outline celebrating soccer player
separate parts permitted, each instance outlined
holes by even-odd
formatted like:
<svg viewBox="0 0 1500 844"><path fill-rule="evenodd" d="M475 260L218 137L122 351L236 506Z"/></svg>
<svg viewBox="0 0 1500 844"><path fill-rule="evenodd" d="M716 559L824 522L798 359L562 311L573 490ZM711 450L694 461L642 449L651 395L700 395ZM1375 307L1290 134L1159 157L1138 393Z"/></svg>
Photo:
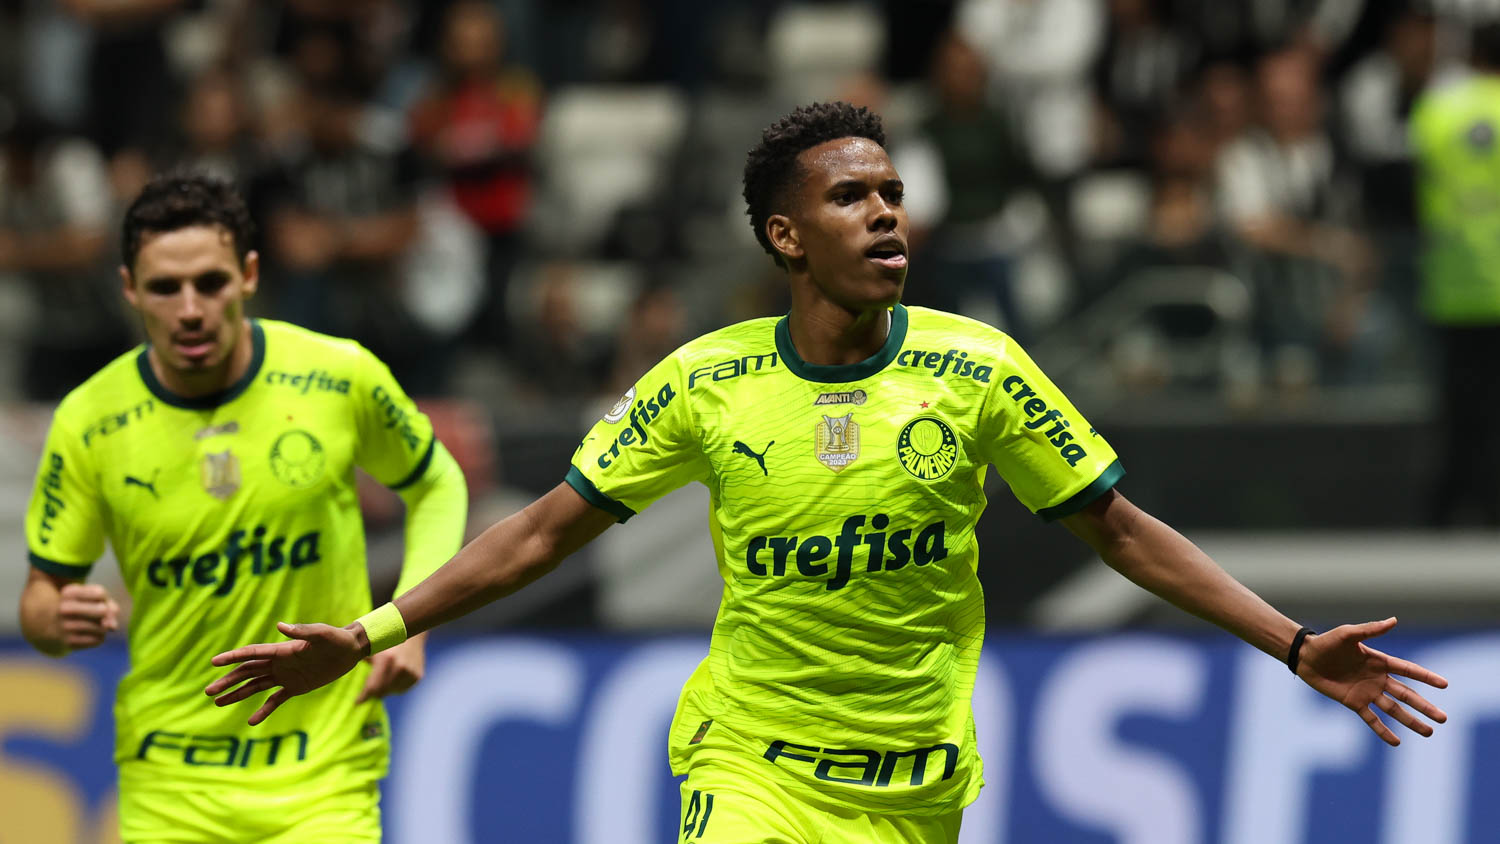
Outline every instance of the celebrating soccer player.
<svg viewBox="0 0 1500 844"><path fill-rule="evenodd" d="M744 168L745 199L757 239L790 278L790 314L740 323L688 342L641 378L585 436L562 483L520 513L493 526L414 590L343 628L314 623L279 626L292 641L243 647L215 657L215 665L240 664L206 689L222 706L275 688L249 719L255 725L290 700L342 675L365 657L521 588L604 531L676 488L696 480L711 490L711 531L725 588L707 657L687 682L668 738L672 769L682 775L682 836L695 842L955 842L962 810L982 784L970 702L985 625L974 526L985 505L983 478L993 464L1023 504L1045 519L1061 521L1131 580L1288 663L1300 679L1358 713L1383 740L1399 743L1373 707L1423 736L1433 730L1406 707L1441 723L1444 713L1398 679L1398 675L1443 687L1442 677L1362 643L1395 625L1394 619L1311 634L1239 584L1180 534L1135 507L1113 488L1124 473L1111 447L1011 339L989 326L953 314L899 305L907 270L907 220L901 182L886 153L879 118L837 102L800 108L766 130Z"/></svg>
<svg viewBox="0 0 1500 844"><path fill-rule="evenodd" d="M97 645L120 624L120 610L102 587L83 582L109 539L134 605L128 633L130 670L119 685L115 707L121 836L127 842L379 842L378 783L388 762L386 719L380 696L408 689L424 671L423 642L414 639L376 655L328 689L292 704L279 732L246 730L238 718L202 705L195 686L212 678L209 657L236 642L266 634L280 617L358 615L372 606L354 469L358 465L405 497L406 555L397 594L429 574L461 545L468 494L459 468L383 364L359 345L269 320L248 320L244 307L259 285L258 254L250 249L251 223L243 201L227 183L199 176L173 174L151 182L127 211L123 228L123 295L141 317L148 343L111 363L65 397L55 413L26 522L31 568L21 601L22 632L39 651L56 656Z"/></svg>

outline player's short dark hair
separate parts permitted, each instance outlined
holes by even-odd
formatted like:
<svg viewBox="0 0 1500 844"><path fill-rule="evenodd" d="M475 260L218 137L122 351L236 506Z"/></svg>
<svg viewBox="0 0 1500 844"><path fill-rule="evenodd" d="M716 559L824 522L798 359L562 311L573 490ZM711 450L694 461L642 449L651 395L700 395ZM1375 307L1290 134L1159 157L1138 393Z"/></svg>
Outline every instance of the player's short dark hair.
<svg viewBox="0 0 1500 844"><path fill-rule="evenodd" d="M254 228L246 203L231 182L203 173L191 171L174 171L156 176L145 186L126 212L122 228L121 255L126 268L131 269L146 236L197 226L220 226L231 235L235 254L242 268L251 246Z"/></svg>
<svg viewBox="0 0 1500 844"><path fill-rule="evenodd" d="M1500 21L1491 21L1474 28L1471 35L1471 62L1476 66L1490 70L1500 70Z"/></svg>
<svg viewBox="0 0 1500 844"><path fill-rule="evenodd" d="M743 192L751 225L760 244L779 266L785 266L782 258L772 245L766 232L766 223L773 209L786 201L789 189L800 175L797 158L801 152L832 140L849 137L867 138L884 147L885 135L880 117L864 107L856 107L844 101L801 106L765 129L759 143L749 151L743 175Z"/></svg>

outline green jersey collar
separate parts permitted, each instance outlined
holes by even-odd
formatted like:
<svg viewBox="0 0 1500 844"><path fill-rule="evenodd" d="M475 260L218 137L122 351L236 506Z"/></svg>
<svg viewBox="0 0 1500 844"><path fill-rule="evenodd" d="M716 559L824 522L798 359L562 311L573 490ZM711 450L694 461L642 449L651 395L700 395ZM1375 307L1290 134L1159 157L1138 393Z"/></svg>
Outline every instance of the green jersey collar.
<svg viewBox="0 0 1500 844"><path fill-rule="evenodd" d="M908 326L908 315L905 307L897 303L892 309L889 333L883 345L874 355L858 363L839 365L823 365L806 362L797 353L791 338L788 317L781 318L776 325L775 334L777 350L782 360L793 374L805 380L822 383L846 383L862 380L879 372L895 358L903 346Z"/></svg>
<svg viewBox="0 0 1500 844"><path fill-rule="evenodd" d="M232 401L245 391L255 379L264 362L266 347L264 331L258 320L251 320L251 341L253 349L251 362L245 373L234 383L224 390L203 396L187 397L171 392L156 376L149 362L149 344L143 345L137 357L137 367L142 380L155 397L170 406L192 410L212 409Z"/></svg>

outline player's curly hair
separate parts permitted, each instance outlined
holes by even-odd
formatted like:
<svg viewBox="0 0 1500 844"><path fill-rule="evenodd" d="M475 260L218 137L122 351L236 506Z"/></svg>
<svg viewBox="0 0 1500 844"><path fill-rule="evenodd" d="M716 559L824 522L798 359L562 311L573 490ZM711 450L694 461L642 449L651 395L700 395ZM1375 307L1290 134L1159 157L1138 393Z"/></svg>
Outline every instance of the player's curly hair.
<svg viewBox="0 0 1500 844"><path fill-rule="evenodd" d="M121 255L126 267L131 270L145 237L195 226L221 226L231 235L235 254L242 268L254 235L254 225L245 202L231 182L201 172L179 170L158 175L145 186L126 212L122 227Z"/></svg>
<svg viewBox="0 0 1500 844"><path fill-rule="evenodd" d="M881 118L864 107L856 107L846 102L812 103L799 107L764 130L760 142L748 152L743 178L743 194L751 224L758 242L780 267L785 265L781 256L772 245L766 232L766 223L774 208L785 202L788 190L800 175L796 157L803 151L829 141L847 137L867 138L884 147L885 135Z"/></svg>

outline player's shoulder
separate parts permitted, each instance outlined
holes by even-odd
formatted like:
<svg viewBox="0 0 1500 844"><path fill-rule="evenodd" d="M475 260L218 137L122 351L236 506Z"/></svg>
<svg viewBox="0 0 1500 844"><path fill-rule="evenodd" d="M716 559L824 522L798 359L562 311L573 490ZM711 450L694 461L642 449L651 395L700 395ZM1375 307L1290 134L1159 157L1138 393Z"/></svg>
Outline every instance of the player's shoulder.
<svg viewBox="0 0 1500 844"><path fill-rule="evenodd" d="M671 354L688 371L700 366L751 355L774 355L776 351L776 327L779 317L762 317L735 323L706 333L685 343Z"/></svg>
<svg viewBox="0 0 1500 844"><path fill-rule="evenodd" d="M90 424L105 414L118 411L151 398L150 392L140 373L145 347L137 346L118 356L66 394L57 406L54 415L55 423L70 425Z"/></svg>
<svg viewBox="0 0 1500 844"><path fill-rule="evenodd" d="M1000 354L1013 347L1016 342L1003 331L990 324L959 314L919 306L905 307L908 325L905 345L909 347L918 344L934 345L941 342L960 343L982 348Z"/></svg>
<svg viewBox="0 0 1500 844"><path fill-rule="evenodd" d="M256 319L256 325L263 332L266 346L266 370L271 371L285 370L301 374L314 370L320 370L330 376L353 378L361 367L377 363L379 359L365 347L355 340L326 334L291 323L272 319Z"/></svg>
<svg viewBox="0 0 1500 844"><path fill-rule="evenodd" d="M293 323L260 317L254 323L264 332L269 352L273 346L286 350L329 354L337 358L352 357L368 353L361 344L354 340L322 333Z"/></svg>

